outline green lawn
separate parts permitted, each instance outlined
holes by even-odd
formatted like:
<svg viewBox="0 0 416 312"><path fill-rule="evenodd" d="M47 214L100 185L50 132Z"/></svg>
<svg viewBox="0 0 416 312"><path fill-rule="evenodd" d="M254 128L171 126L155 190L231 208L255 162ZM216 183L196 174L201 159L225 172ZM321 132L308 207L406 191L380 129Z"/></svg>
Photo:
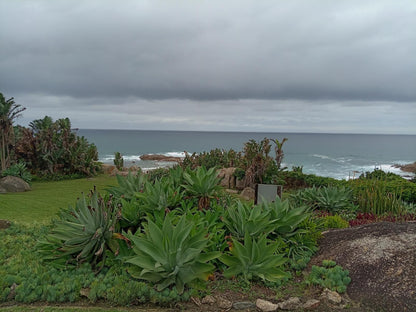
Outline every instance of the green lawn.
<svg viewBox="0 0 416 312"><path fill-rule="evenodd" d="M91 178L71 180L48 182L33 182L31 191L22 193L16 193L0 194L0 219L4 219L24 223L31 223L35 222L44 223L48 223L51 219L58 212L60 208L66 208L69 204L74 205L78 197L80 197L82 192L87 193L96 186L99 191L103 192L106 187L117 185L116 178L103 175Z"/></svg>

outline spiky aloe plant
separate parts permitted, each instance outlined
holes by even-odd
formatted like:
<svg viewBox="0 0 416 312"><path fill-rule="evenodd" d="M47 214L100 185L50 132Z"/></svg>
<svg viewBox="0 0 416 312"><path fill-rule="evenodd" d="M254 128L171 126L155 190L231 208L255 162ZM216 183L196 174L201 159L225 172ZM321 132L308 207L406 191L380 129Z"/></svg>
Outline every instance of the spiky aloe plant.
<svg viewBox="0 0 416 312"><path fill-rule="evenodd" d="M110 188L107 190L117 198L122 197L128 200L135 198L135 194L143 190L146 180L146 176L140 172L134 174L130 171L127 176L123 176L117 175L118 186Z"/></svg>
<svg viewBox="0 0 416 312"><path fill-rule="evenodd" d="M273 230L273 224L270 219L270 213L261 206L257 205L253 207L250 203L242 202L238 201L236 205L229 207L226 211L223 221L227 228L230 232L232 236L237 238L239 240L243 240L245 233L249 233L249 235L254 237L258 237L263 234L267 234Z"/></svg>
<svg viewBox="0 0 416 312"><path fill-rule="evenodd" d="M143 234L139 236L130 234L129 238L133 243L133 251L137 255L126 261L131 265L129 272L132 276L140 279L149 281L156 284L158 290L162 290L170 286L175 286L179 294L183 293L185 285L190 283L198 279L205 280L213 270L214 266L208 262L220 256L219 252L202 253L208 242L206 230L196 231L192 231L194 228L194 223L186 220L186 216L182 216L177 225L173 225L171 214L168 214L165 219L162 225L158 225L150 221Z"/></svg>
<svg viewBox="0 0 416 312"><path fill-rule="evenodd" d="M274 243L268 243L265 234L258 239L252 238L247 231L244 238L244 245L235 239L233 239L233 246L231 249L231 254L221 256L220 260L229 267L224 272L224 277L230 277L242 275L245 281L251 280L257 277L264 281L275 282L290 276L289 274L282 269L283 264L288 260L281 255L277 255L276 253L278 246Z"/></svg>
<svg viewBox="0 0 416 312"><path fill-rule="evenodd" d="M215 167L208 170L202 166L192 171L184 172L183 176L186 183L183 186L190 195L198 198L198 208L202 210L203 209L207 209L210 205L210 199L221 189L220 182L220 177L219 179Z"/></svg>
<svg viewBox="0 0 416 312"><path fill-rule="evenodd" d="M87 200L84 195L77 202L75 206L61 212L60 219L55 224L51 232L44 241L39 242L38 248L44 260L52 260L56 265L77 264L84 262L88 262L95 266L100 262L102 266L104 265L108 249L111 249L117 252L118 244L114 237L115 226L119 212L110 200L104 200L95 189Z"/></svg>
<svg viewBox="0 0 416 312"><path fill-rule="evenodd" d="M268 212L270 216L271 221L273 230L272 231L275 235L280 236L288 237L296 234L300 231L299 226L303 221L310 217L309 209L305 206L291 207L288 200L283 201L278 197L276 197L275 201L270 203L262 203L263 210Z"/></svg>

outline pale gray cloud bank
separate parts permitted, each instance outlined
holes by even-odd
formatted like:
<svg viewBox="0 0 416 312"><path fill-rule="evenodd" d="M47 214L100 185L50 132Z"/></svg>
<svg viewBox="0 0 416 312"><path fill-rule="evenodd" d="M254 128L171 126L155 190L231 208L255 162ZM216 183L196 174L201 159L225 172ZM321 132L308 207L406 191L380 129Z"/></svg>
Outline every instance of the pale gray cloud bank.
<svg viewBox="0 0 416 312"><path fill-rule="evenodd" d="M47 114L57 118L69 116L75 125L82 128L217 130L316 132L416 133L416 2L397 0L364 1L284 0L171 1L35 0L0 0L0 91L28 108L24 114L23 123Z"/></svg>

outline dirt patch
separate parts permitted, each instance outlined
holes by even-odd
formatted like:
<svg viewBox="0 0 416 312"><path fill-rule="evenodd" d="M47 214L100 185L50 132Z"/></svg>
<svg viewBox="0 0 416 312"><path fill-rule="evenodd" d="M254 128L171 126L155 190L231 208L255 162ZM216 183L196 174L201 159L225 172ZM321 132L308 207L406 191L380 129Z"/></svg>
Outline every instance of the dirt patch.
<svg viewBox="0 0 416 312"><path fill-rule="evenodd" d="M380 222L339 230L335 230L325 233L320 243L319 252L312 260L310 264L320 265L323 259L333 260L346 269L350 270L351 283L348 287L348 294L352 300L360 302L362 306L379 311L416 311L416 223L399 223Z"/></svg>
<svg viewBox="0 0 416 312"><path fill-rule="evenodd" d="M0 220L0 230L6 229L10 227L11 223L10 221L6 220Z"/></svg>

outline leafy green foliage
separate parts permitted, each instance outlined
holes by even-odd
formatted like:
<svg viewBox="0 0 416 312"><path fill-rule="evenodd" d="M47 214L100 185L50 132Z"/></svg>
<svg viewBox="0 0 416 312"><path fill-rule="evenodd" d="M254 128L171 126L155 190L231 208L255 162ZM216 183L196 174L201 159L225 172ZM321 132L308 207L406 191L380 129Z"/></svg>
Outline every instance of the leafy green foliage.
<svg viewBox="0 0 416 312"><path fill-rule="evenodd" d="M261 203L262 208L270 214L270 218L273 225L273 233L271 234L280 235L286 237L294 235L300 230L299 225L311 216L306 206L292 207L291 206L288 200L283 201L278 197L276 197L275 201L270 203Z"/></svg>
<svg viewBox="0 0 416 312"><path fill-rule="evenodd" d="M18 133L18 138L15 149L17 158L26 162L28 167L39 176L46 176L53 177L57 175L65 175L80 174L86 176L95 175L99 170L97 149L95 145L88 142L85 137L78 137L72 128L69 118L59 119L53 122L51 117L46 116L44 119L35 120L30 124L32 129L20 127Z"/></svg>
<svg viewBox="0 0 416 312"><path fill-rule="evenodd" d="M312 209L316 209L328 211L332 212L336 212L344 210L349 210L354 209L352 202L353 198L352 195L352 191L350 188L342 187L337 187L329 186L320 188L314 187L299 191L290 198L296 203L306 205Z"/></svg>
<svg viewBox="0 0 416 312"><path fill-rule="evenodd" d="M118 170L123 170L124 166L124 160L120 152L116 152L114 158L113 162L114 164Z"/></svg>
<svg viewBox="0 0 416 312"><path fill-rule="evenodd" d="M307 278L306 281L307 284L319 285L323 287L340 293L344 293L351 280L349 276L349 271L344 269L333 261L329 260L323 260L322 267L318 266L312 266L311 272Z"/></svg>
<svg viewBox="0 0 416 312"><path fill-rule="evenodd" d="M210 205L210 199L214 197L221 189L220 183L220 179L218 178L216 169L212 168L208 170L204 167L199 167L193 171L184 172L183 175L185 182L183 186L187 193L190 195L198 198L198 209L207 209Z"/></svg>
<svg viewBox="0 0 416 312"><path fill-rule="evenodd" d="M284 180L285 189L296 189L312 187L343 186L346 184L346 181L338 180L333 178L317 176L312 174L307 174L303 173L300 167L294 167L292 171L285 171L281 172L281 176Z"/></svg>
<svg viewBox="0 0 416 312"><path fill-rule="evenodd" d="M273 224L270 219L270 213L264 209L263 210L263 206L257 205L253 207L250 203L246 202L242 202L238 201L234 206L229 207L226 211L223 221L227 228L230 232L232 236L239 240L243 239L246 233L253 237L258 237L264 234L270 233L273 229Z"/></svg>
<svg viewBox="0 0 416 312"><path fill-rule="evenodd" d="M128 270L131 275L137 278L149 281L156 284L158 290L160 291L172 285L176 287L179 294L183 293L185 285L189 284L198 279L204 281L214 269L213 265L206 263L220 256L219 252L204 253L202 252L207 244L206 234L208 233L202 229L198 231L193 231L195 224L186 220L185 216L181 217L176 226L172 223L172 218L169 213L161 226L149 221L144 233L140 235L128 235L133 243L133 249L136 255L127 261L133 266Z"/></svg>
<svg viewBox="0 0 416 312"><path fill-rule="evenodd" d="M276 251L278 247L276 243L271 243L267 244L267 240L265 234L258 239L252 238L247 231L244 238L244 245L235 239L232 240L233 244L230 254L222 255L219 259L229 267L224 272L224 277L230 277L242 275L245 281L247 281L259 278L264 281L276 282L289 276L282 268L283 264L287 261L282 255L276 255Z"/></svg>
<svg viewBox="0 0 416 312"><path fill-rule="evenodd" d="M155 210L158 211L172 210L178 206L179 206L183 197L182 191L179 187L175 188L172 185L172 184L165 180L160 181L156 180L153 184L149 182L145 183L143 191L136 193L136 198L140 200L140 204L144 210L152 214L153 214Z"/></svg>
<svg viewBox="0 0 416 312"><path fill-rule="evenodd" d="M92 192L88 201L84 196L78 200L75 206L61 212L60 219L55 224L51 232L44 241L39 242L39 248L45 260L51 260L57 265L61 267L68 263L73 264L78 264L86 261L94 265L101 261L103 267L109 248L117 253L118 244L113 238L113 236L119 212L110 200L105 200L99 196L97 191Z"/></svg>
<svg viewBox="0 0 416 312"><path fill-rule="evenodd" d="M340 216L339 215L335 215L333 216L329 215L322 218L322 224L324 228L329 229L335 229L339 228L340 229L349 227L349 225L348 221L344 219Z"/></svg>
<svg viewBox="0 0 416 312"><path fill-rule="evenodd" d="M290 267L295 270L301 270L305 268L312 257L318 249L318 241L321 236L321 232L323 228L321 222L315 218L307 218L300 223L297 230L293 235L277 236L271 238L278 243L278 252L285 255L289 260Z"/></svg>
<svg viewBox="0 0 416 312"><path fill-rule="evenodd" d="M0 171L7 169L11 164L14 157L14 154L10 147L14 146L15 140L15 135L13 127L13 123L21 114L25 109L25 108L20 105L15 103L14 98L6 99L0 91Z"/></svg>
<svg viewBox="0 0 416 312"><path fill-rule="evenodd" d="M76 269L57 269L47 262L42 262L37 251L37 239L43 239L49 231L49 227L24 227L13 224L10 228L0 232L0 302L14 300L15 302L30 303L40 301L53 303L64 302L74 302L80 300L81 290L92 303L98 300L106 300L109 304L124 305L150 302L165 305L189 299L191 293L185 292L181 295L174 289L162 292L155 291L152 286L132 279L122 266L113 266L109 269L105 268L98 273L94 272L88 263L83 263ZM12 287L16 287L14 292L10 292Z"/></svg>
<svg viewBox="0 0 416 312"><path fill-rule="evenodd" d="M127 176L117 175L118 186L109 188L110 189L106 189L117 198L123 198L127 200L131 200L135 198L136 193L143 191L146 180L146 176L139 171L135 175L130 171Z"/></svg>
<svg viewBox="0 0 416 312"><path fill-rule="evenodd" d="M121 198L119 202L119 204L121 208L121 217L120 224L123 228L128 227L137 227L144 216L144 214L141 209L139 203L136 201L128 201L122 198Z"/></svg>
<svg viewBox="0 0 416 312"><path fill-rule="evenodd" d="M190 155L186 153L184 160L182 162L182 167L194 169L198 167L205 167L208 169L222 167L232 167L239 166L242 161L242 156L241 152L237 152L232 149L228 150L218 149L219 148L211 150L210 152L203 152L198 154L194 153Z"/></svg>
<svg viewBox="0 0 416 312"><path fill-rule="evenodd" d="M400 197L400 190L391 190L388 185L388 182L374 179L363 182L357 181L353 184L354 188L355 200L361 212L368 213L372 213L376 215L379 215L391 213L399 215L405 212L405 208Z"/></svg>
<svg viewBox="0 0 416 312"><path fill-rule="evenodd" d="M8 176L13 176L18 177L24 180L25 182L30 183L32 179L32 176L28 170L25 163L23 162L19 162L2 171L2 175L3 177Z"/></svg>

